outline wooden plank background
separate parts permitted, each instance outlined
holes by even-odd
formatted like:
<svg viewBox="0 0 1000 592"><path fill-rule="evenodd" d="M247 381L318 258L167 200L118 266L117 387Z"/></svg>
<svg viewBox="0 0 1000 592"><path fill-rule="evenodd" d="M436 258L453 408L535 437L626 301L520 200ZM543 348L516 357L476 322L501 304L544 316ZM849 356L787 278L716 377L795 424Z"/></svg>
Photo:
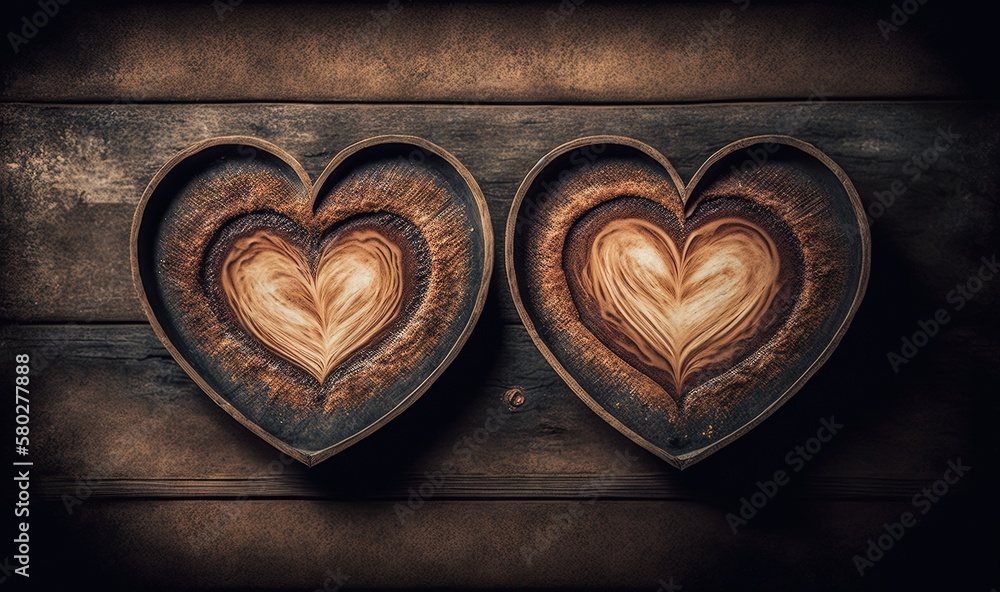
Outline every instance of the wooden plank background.
<svg viewBox="0 0 1000 592"><path fill-rule="evenodd" d="M655 589L672 580L688 589L880 589L901 587L988 590L999 583L996 503L1000 284L988 282L958 311L948 295L996 254L1000 232L1000 110L989 91L996 83L962 65L980 46L955 41L977 28L970 15L928 3L885 39L875 23L892 12L892 4L841 6L732 2L655 5L585 2L421 4L402 1L344 5L166 4L67 5L5 64L0 102L0 341L5 361L24 351L32 354L33 575L54 586L97 571L116 584L134 587L331 589L338 574L348 587ZM845 168L872 216L873 264L869 290L854 322L834 356L785 407L736 443L683 473L644 452L592 413L544 362L519 322L498 264L481 321L456 362L419 402L376 434L312 470L289 462L219 409L185 375L154 336L137 303L128 268L128 233L135 205L156 169L177 150L214 135L252 134L289 150L314 178L337 151L358 140L384 133L417 134L451 151L469 168L487 195L499 249L509 203L524 173L551 148L576 137L597 134L629 135L660 149L687 178L709 154L733 140L760 133L786 133L813 143ZM861 579L851 561L958 458L973 468ZM791 482L736 534L725 518L780 468L792 472ZM952 318L897 374L885 357L942 307ZM796 473L785 459L831 416L845 427ZM525 390L525 404L513 409L501 397L512 386ZM888 208L878 198L895 187L898 194Z"/></svg>
<svg viewBox="0 0 1000 592"><path fill-rule="evenodd" d="M601 3L589 0L457 4L403 0L326 4L262 4L224 0L232 9L214 2L104 5L94 8L67 6L39 35L46 47L25 44L6 75L2 98L9 101L248 101L610 103L795 99L819 92L840 98L957 96L976 86L959 74L962 65L933 50L943 29L930 26L935 19L952 18L950 12L930 10L884 39L875 22L889 17L892 6L850 5L793 8L755 0L723 0L707 3ZM975 19L963 20L964 31L977 28Z"/></svg>

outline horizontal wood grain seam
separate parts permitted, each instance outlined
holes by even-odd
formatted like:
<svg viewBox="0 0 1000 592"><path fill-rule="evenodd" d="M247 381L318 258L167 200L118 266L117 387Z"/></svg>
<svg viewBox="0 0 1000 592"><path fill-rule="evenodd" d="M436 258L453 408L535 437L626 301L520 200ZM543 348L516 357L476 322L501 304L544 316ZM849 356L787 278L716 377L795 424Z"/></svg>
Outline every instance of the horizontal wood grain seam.
<svg viewBox="0 0 1000 592"><path fill-rule="evenodd" d="M301 106L382 107L459 107L465 109L500 107L530 108L535 107L584 107L607 108L654 107L690 107L716 105L794 105L811 103L801 96L773 97L684 100L615 101L577 100L512 102L508 101L481 101L474 104L455 100L319 100L264 99L238 100L215 99L209 100L66 100L37 98L25 99L0 99L0 105L7 106L21 105L47 107L120 107L126 105L154 106L177 106L262 105L274 106L289 105ZM822 101L827 104L954 104L958 103L975 104L990 104L996 101L973 95L923 95L915 94L908 96L879 95L861 96L826 96Z"/></svg>
<svg viewBox="0 0 1000 592"><path fill-rule="evenodd" d="M997 104L997 100L979 96L955 94L936 96L913 95L909 96L824 96L822 100L796 96L677 101L652 100L648 101L536 101L522 102L500 101L482 101L472 104L460 101L432 100L296 100L283 99L225 100L114 100L5 99L0 96L0 107L76 108L108 107L117 108L130 106L153 107L193 106L204 107L231 106L301 107L394 108L460 108L464 110L500 108L522 109L551 107L560 108L626 109L631 108L690 108L706 106L790 106L822 104L827 105L884 105L889 104L902 106L925 105L970 105L993 106Z"/></svg>
<svg viewBox="0 0 1000 592"><path fill-rule="evenodd" d="M141 479L55 476L40 478L39 487L41 498L55 500L78 495L85 489L89 498L114 500L131 499L240 499L407 500L427 479L426 475L401 475L392 484L368 488L361 484L347 489L333 489L304 475L239 477ZM435 485L433 500L570 500L579 498L611 500L729 500L741 492L712 492L661 474L611 476L572 474L547 474L543 475L457 475L445 477ZM821 500L863 500L908 499L932 482L933 478L827 477L803 477L794 480L789 495L798 499ZM957 493L967 488L960 482L952 488Z"/></svg>

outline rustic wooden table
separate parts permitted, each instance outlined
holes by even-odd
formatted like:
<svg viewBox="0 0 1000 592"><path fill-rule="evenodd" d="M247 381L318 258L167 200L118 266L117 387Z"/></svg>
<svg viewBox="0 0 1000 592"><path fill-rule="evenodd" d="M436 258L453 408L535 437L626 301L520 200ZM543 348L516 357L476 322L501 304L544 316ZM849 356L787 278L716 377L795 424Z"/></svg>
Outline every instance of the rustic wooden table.
<svg viewBox="0 0 1000 592"><path fill-rule="evenodd" d="M657 6L557 0L532 4L417 4L408 0L346 5L271 5L207 0L196 4L62 4L33 35L6 51L0 114L0 302L3 381L13 383L15 354L31 355L31 575L48 584L79 582L93 574L136 590L148 587L326 589L353 587L764 589L944 588L988 591L998 585L997 452L1000 282L993 281L1000 228L1000 112L990 93L996 73L962 63L981 44L974 12L957 18L943 5L903 2L905 23L891 3L849 6L759 4L754 0ZM744 136L775 133L797 136L829 154L852 178L871 217L873 259L869 289L853 324L831 359L789 403L741 440L683 473L644 451L589 411L546 363L519 322L498 256L483 317L456 362L421 400L379 432L312 470L288 461L217 407L183 372L153 335L131 284L128 249L132 214L147 182L172 153L211 136L241 134L271 141L294 155L314 178L339 149L385 132L422 136L456 155L478 180L489 203L498 254L512 197L525 173L554 146L584 135L617 134L647 142L668 157L686 179L715 149ZM948 318L925 343L919 335L941 309ZM824 421L843 425L825 444L815 438ZM43 9L26 3L9 30ZM504 392L523 388L523 404L509 405ZM780 469L789 473L788 485L768 485ZM949 462L972 467L959 479ZM893 526L911 512L916 526Z"/></svg>

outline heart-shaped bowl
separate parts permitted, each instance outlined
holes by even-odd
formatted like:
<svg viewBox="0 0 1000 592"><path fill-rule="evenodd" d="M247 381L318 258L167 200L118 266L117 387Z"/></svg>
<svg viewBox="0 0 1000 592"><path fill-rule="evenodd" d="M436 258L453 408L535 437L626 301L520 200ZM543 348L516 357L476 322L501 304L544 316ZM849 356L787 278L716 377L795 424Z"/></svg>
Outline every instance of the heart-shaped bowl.
<svg viewBox="0 0 1000 592"><path fill-rule="evenodd" d="M483 308L492 267L492 229L485 199L474 178L454 156L428 141L411 136L380 136L351 145L337 155L314 184L296 160L271 143L248 137L222 137L205 140L177 154L155 174L136 209L131 236L131 265L136 290L153 330L179 364L210 397L237 420L283 452L311 466L367 436L411 405L443 372L467 340Z"/></svg>
<svg viewBox="0 0 1000 592"><path fill-rule="evenodd" d="M802 387L837 347L863 297L870 266L870 233L859 196L843 171L827 156L807 143L786 136L759 136L737 141L719 150L702 165L686 187L666 158L642 141L616 136L581 138L556 148L533 167L517 191L506 225L505 261L514 304L533 341L558 374L586 404L625 435L680 469L708 456L760 423Z"/></svg>

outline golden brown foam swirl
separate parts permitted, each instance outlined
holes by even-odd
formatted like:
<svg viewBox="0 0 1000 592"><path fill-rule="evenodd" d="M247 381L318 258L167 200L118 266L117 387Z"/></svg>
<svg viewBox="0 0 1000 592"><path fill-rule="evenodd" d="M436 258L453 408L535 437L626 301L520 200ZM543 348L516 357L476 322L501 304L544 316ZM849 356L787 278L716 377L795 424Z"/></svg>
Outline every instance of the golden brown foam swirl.
<svg viewBox="0 0 1000 592"><path fill-rule="evenodd" d="M348 232L327 244L320 253L314 274L303 251L279 236L262 230L236 240L225 257L222 267L221 284L226 301L243 327L266 347L282 358L302 368L322 383L334 368L353 353L373 340L399 316L403 295L403 266L401 248L375 230L363 229Z"/></svg>
<svg viewBox="0 0 1000 592"><path fill-rule="evenodd" d="M689 234L680 251L665 230L645 220L629 218L611 221L595 237L580 275L580 285L597 303L602 318L615 330L617 344L647 364L667 372L679 393L688 377L701 368L730 358L735 345L751 336L779 290L780 263L776 245L768 234L752 223L738 219L723 219L704 224Z"/></svg>

